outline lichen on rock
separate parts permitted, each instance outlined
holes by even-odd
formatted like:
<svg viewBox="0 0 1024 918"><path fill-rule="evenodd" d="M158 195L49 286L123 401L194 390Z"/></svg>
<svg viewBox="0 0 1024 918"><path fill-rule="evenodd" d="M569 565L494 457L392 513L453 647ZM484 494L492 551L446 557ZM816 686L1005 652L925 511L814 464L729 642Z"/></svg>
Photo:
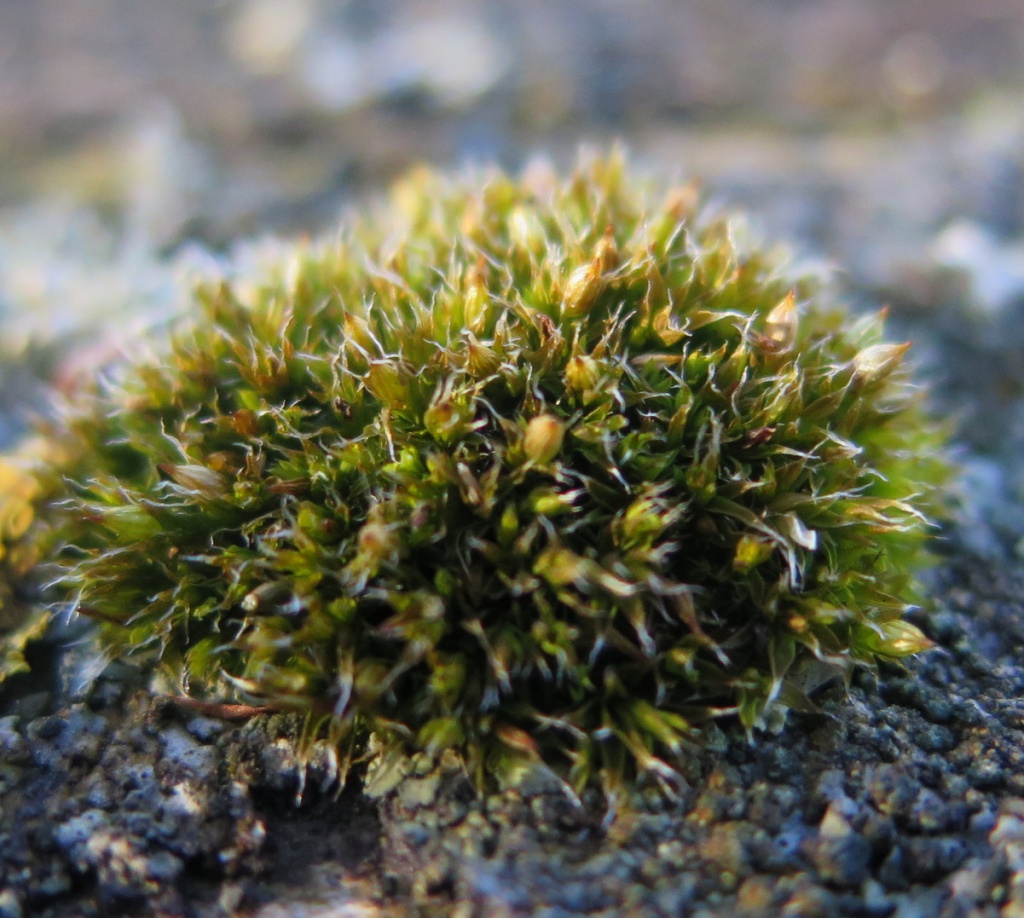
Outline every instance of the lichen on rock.
<svg viewBox="0 0 1024 918"><path fill-rule="evenodd" d="M69 416L63 494L48 522L64 591L92 621L106 653L151 663L185 693L217 702L240 698L307 715L310 735L327 734L349 759L372 734L375 752L456 750L478 783L528 762L544 762L579 789L597 778L607 791L644 772L671 784L677 759L709 718L733 714L751 731L787 708L809 708L800 671L809 663L839 672L926 649L929 641L904 618L927 529L931 487L945 474L939 427L927 419L902 363L906 345L884 342L881 315L854 319L806 281L787 276L777 256L739 243L727 218L702 216L689 186L661 198L629 176L621 156L586 159L565 182L538 166L516 180L497 172L453 180L420 170L398 185L385 206L348 222L336 240L299 246L276 276L207 285L198 290L194 310L149 355L116 368Z"/></svg>

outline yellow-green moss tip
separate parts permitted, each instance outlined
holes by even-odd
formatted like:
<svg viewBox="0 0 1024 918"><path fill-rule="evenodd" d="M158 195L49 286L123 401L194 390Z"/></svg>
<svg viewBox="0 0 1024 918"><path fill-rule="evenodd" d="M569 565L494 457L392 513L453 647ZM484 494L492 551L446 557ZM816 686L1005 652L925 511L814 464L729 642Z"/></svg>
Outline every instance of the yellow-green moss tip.
<svg viewBox="0 0 1024 918"><path fill-rule="evenodd" d="M23 445L17 453L0 455L0 686L11 676L28 669L25 652L29 643L41 637L48 625L48 615L45 609L18 598L16 587L29 574L38 559L39 547L29 531L34 527L37 504L43 499L42 486L31 470L38 463L37 444L30 442Z"/></svg>
<svg viewBox="0 0 1024 918"><path fill-rule="evenodd" d="M586 160L564 183L540 168L516 180L491 172L470 183L420 171L396 187L388 207L347 225L336 242L298 247L277 278L207 287L198 293L195 314L173 332L158 362L127 366L72 418L71 495L59 511L64 586L110 650L162 666L189 693L216 701L239 697L309 714L314 726L347 745L375 734L377 749L456 748L478 776L533 757L582 786L597 775L608 786L646 771L666 777L696 723L729 712L751 729L773 711L806 704L794 675L811 659L838 668L922 650L929 641L902 617L927 526L921 504L943 471L938 430L924 418L901 363L905 346L881 341L881 316L853 321L764 253L740 248L726 220L701 218L688 188L657 197L628 178L620 158Z"/></svg>

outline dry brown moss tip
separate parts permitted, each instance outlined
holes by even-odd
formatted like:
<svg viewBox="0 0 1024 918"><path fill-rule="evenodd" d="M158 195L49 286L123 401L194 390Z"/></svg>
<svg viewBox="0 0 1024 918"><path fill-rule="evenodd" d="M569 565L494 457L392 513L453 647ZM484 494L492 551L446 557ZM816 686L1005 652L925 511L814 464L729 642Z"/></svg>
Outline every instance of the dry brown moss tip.
<svg viewBox="0 0 1024 918"><path fill-rule="evenodd" d="M941 472L936 428L925 419L901 363L905 345L882 342L880 315L856 321L783 272L774 257L738 246L726 220L701 218L686 187L660 199L628 177L621 157L587 159L565 182L538 168L516 181L497 172L456 181L419 171L397 186L387 207L349 225L331 243L298 247L276 277L201 289L193 316L174 331L158 359L124 367L70 422L79 453L61 523L63 583L109 653L150 661L193 697L245 701L308 714L311 725L351 751L372 734L379 751L456 749L479 778L528 760L543 761L580 787L597 777L609 788L645 772L671 780L672 768L701 721L731 713L751 730L775 711L808 706L796 677L809 660L840 670L922 650L929 641L903 618L927 525L921 506Z"/></svg>

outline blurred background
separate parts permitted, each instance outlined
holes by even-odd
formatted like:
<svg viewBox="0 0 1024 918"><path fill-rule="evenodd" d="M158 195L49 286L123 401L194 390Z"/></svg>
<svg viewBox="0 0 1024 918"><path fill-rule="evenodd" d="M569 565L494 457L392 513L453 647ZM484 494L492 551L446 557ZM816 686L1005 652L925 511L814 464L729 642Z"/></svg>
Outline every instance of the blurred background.
<svg viewBox="0 0 1024 918"><path fill-rule="evenodd" d="M217 241L274 227L301 228L333 216L339 199L368 186L377 186L416 161L497 160L512 167L534 151L570 156L580 141L622 137L638 155L718 181L757 188L783 180L827 182L869 166L883 140L899 140L904 159L920 159L899 185L927 173L950 145L1019 148L1024 90L1024 6L1017 0L474 0L77 0L0 0L0 201L7 204L53 195L93 205L134 222L164 245L194 235ZM980 195L1019 197L1019 162L1006 160Z"/></svg>
<svg viewBox="0 0 1024 918"><path fill-rule="evenodd" d="M1020 411L1021 352L1006 350L1007 336L1020 343L1024 277L1024 3L1017 0L379 0L0 0L0 352L6 353L0 415L11 436L28 395L17 384L26 345L40 354L54 341L81 340L117 316L167 315L182 300L182 278L251 257L257 238L314 234L332 227L347 204L375 194L412 163L496 162L513 169L537 153L569 164L580 145L624 141L642 170L668 177L698 177L712 200L744 208L762 236L788 241L800 258L837 264L848 295L869 305L888 301L915 337L955 340L965 355L963 371L940 356L948 393L967 383L1000 411ZM977 444L996 449L1016 426L967 418Z"/></svg>

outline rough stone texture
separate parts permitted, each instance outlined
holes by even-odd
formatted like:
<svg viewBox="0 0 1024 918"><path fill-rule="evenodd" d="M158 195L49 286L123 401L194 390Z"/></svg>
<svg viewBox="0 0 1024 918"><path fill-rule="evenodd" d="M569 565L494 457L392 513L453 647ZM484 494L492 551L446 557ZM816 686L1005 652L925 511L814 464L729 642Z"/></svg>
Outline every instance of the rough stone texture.
<svg viewBox="0 0 1024 918"><path fill-rule="evenodd" d="M0 719L0 905L10 914L73 916L121 914L233 914L245 898L251 907L274 901L268 883L302 884L326 863L334 869L334 896L359 892L358 878L377 854L377 817L355 794L297 805L300 778L318 778L316 758L302 771L290 744L276 741L295 726L270 717L236 729L186 713L167 700L107 685L54 714L25 720L15 715Z"/></svg>
<svg viewBox="0 0 1024 918"><path fill-rule="evenodd" d="M247 788L221 773L219 753L190 736L182 727L166 723L161 705L142 695L127 700L118 696L106 703L78 702L53 714L25 721L15 716L4 719L2 769L3 814L0 818L0 874L7 897L29 914L108 914L147 906L170 914L184 909L186 873L200 882L206 876L229 879L253 871L266 831L254 812Z"/></svg>

